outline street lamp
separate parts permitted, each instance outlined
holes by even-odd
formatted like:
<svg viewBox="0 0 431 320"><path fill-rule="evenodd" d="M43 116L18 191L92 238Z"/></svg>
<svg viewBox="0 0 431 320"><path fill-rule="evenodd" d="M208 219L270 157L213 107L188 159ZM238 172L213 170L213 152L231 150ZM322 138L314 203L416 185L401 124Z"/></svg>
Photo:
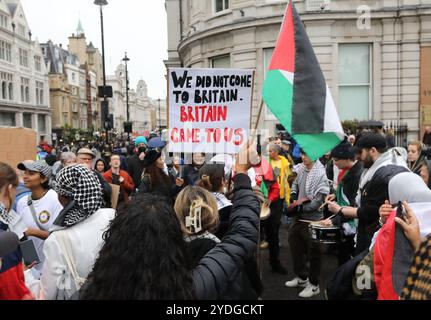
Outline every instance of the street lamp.
<svg viewBox="0 0 431 320"><path fill-rule="evenodd" d="M102 47L102 51L103 73L103 94L104 98L103 103L103 108L108 109L101 113L106 116L109 116L109 110L107 97L106 88L106 73L105 58L104 37L103 11L103 7L107 5L109 5L108 4L107 0L94 0L94 4L100 7L101 27ZM108 126L106 126L106 123L107 119L105 118L106 119L102 119L104 126L106 130L106 140L107 144L109 142L108 131Z"/></svg>
<svg viewBox="0 0 431 320"><path fill-rule="evenodd" d="M158 115L159 129L160 134L161 132L161 120L160 105L161 100L159 97L158 102L158 109L159 117Z"/></svg>
<svg viewBox="0 0 431 320"><path fill-rule="evenodd" d="M126 81L126 98L127 116L127 127L129 128L130 117L129 108L129 93L128 95L129 89L128 70L127 62L131 60L127 57L127 52L125 52L125 57L121 60L125 62ZM130 140L130 138L129 133L130 135L129 129L127 133L128 135L128 140Z"/></svg>

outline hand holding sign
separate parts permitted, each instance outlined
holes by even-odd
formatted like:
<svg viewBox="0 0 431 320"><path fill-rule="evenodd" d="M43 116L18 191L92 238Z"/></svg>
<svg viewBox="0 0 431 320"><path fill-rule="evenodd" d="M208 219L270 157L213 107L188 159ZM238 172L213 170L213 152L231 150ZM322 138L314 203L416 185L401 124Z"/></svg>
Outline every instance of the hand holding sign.
<svg viewBox="0 0 431 320"><path fill-rule="evenodd" d="M260 164L261 160L257 152L256 143L249 141L248 143L243 146L239 153L236 157L236 161L235 165L236 173L246 173L247 175L247 171L251 168Z"/></svg>
<svg viewBox="0 0 431 320"><path fill-rule="evenodd" d="M192 153L196 152L236 154L249 136L254 76L254 70L224 69L196 69L174 68L169 70L169 101L168 105L169 115L169 131L168 135L170 152L179 152Z"/></svg>

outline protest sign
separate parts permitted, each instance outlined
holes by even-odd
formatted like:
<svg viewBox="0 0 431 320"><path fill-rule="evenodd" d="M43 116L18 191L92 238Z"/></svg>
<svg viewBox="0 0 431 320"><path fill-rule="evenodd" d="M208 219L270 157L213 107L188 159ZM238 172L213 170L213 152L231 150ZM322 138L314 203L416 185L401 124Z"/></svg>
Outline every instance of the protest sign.
<svg viewBox="0 0 431 320"><path fill-rule="evenodd" d="M228 69L196 69L174 68L168 70L168 89L169 93L168 104L168 131L169 151L191 153L195 152L216 153L237 153L242 145L246 142L250 133L251 121L251 111L253 96L254 70Z"/></svg>
<svg viewBox="0 0 431 320"><path fill-rule="evenodd" d="M0 128L0 161L8 164L14 168L21 162L25 160L36 160L37 148L36 150L37 142L37 135L35 131L31 129L23 128Z"/></svg>

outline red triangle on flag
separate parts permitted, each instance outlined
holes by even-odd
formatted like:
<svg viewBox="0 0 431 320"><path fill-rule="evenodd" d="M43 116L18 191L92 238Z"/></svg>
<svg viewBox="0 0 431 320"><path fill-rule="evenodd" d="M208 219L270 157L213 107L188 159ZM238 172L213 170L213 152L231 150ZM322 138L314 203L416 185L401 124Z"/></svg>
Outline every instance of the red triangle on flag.
<svg viewBox="0 0 431 320"><path fill-rule="evenodd" d="M290 1L285 15L284 20L278 40L274 51L269 70L281 70L288 71L294 74L295 70L295 36L294 21L292 11L292 1Z"/></svg>

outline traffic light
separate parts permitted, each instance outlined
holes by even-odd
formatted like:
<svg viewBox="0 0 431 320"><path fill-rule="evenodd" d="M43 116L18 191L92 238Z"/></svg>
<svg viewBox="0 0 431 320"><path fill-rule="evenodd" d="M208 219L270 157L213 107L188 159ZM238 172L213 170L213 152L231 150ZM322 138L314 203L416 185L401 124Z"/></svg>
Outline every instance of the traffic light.
<svg viewBox="0 0 431 320"><path fill-rule="evenodd" d="M108 130L109 128L109 120L110 122L109 115L109 105L108 101L102 101L101 104L101 119L103 126L104 129Z"/></svg>
<svg viewBox="0 0 431 320"><path fill-rule="evenodd" d="M108 118L108 129L110 130L114 129L114 115L112 114L110 114Z"/></svg>
<svg viewBox="0 0 431 320"><path fill-rule="evenodd" d="M99 86L98 89L98 94L99 98L104 98L106 95L106 98L112 98L113 96L113 90L112 86Z"/></svg>

